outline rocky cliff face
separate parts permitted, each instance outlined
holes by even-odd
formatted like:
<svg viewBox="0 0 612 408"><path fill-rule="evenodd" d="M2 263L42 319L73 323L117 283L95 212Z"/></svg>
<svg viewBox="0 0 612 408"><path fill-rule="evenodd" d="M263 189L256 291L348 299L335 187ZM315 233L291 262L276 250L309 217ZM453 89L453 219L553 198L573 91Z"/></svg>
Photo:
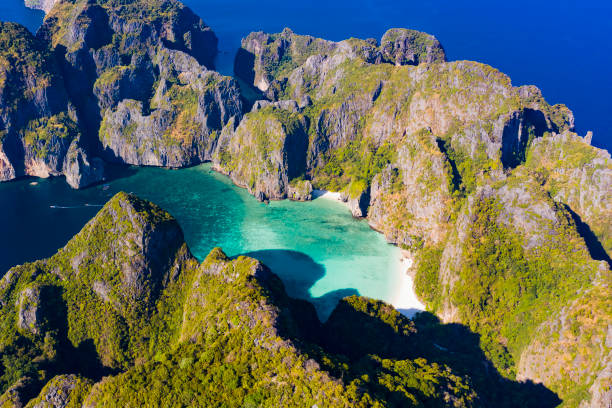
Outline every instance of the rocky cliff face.
<svg viewBox="0 0 612 408"><path fill-rule="evenodd" d="M298 198L304 195L291 188L291 181L304 174L306 162L306 149L308 141L306 120L301 114L272 106L250 112L234 131L231 124L222 134L214 160L214 165L217 170L228 175L237 184L246 188L260 200L273 199L281 199L294 196Z"/></svg>
<svg viewBox="0 0 612 408"><path fill-rule="evenodd" d="M61 0L24 0L24 2L25 6L34 9L38 9L43 11L46 13L48 13L56 3L57 3Z"/></svg>
<svg viewBox="0 0 612 408"><path fill-rule="evenodd" d="M586 139L570 132L554 135L536 140L529 151L528 159L525 167L543 186L553 197L557 201L565 203L593 232L607 254L612 253L612 195L608 192L612 191L612 161L608 152L604 150L593 148Z"/></svg>
<svg viewBox="0 0 612 408"><path fill-rule="evenodd" d="M41 177L57 176L69 172L68 153L71 147L80 137L80 130L76 122L74 111L64 87L64 82L58 67L47 45L30 34L26 28L14 23L1 23L0 28L0 182L27 175ZM69 183L76 188L98 181L102 178L102 167L95 175L77 182L68 176ZM87 160L91 160L85 150L81 150L81 155Z"/></svg>
<svg viewBox="0 0 612 408"><path fill-rule="evenodd" d="M306 78L297 78L292 72L302 66L307 71L320 63L322 59L333 56L334 64L345 59L361 58L370 63L392 63L398 65L417 65L422 62L445 62L445 54L441 45L434 36L413 30L403 29L391 29L384 34L380 46L375 39L361 40L354 38L336 43L309 36L295 34L287 27L279 34L270 34L259 32L252 33L242 41L242 46L236 57L235 72L246 81L265 93L271 99L278 98L282 93L287 81L302 81ZM315 57L309 64L305 65L311 57Z"/></svg>
<svg viewBox="0 0 612 408"><path fill-rule="evenodd" d="M47 15L38 36L47 40L54 46L66 79L67 90L77 109L88 143L101 152L105 160L131 164L176 167L191 165L210 160L220 132L231 118L241 119L242 105L236 82L211 70L217 51L217 40L212 30L186 7L177 1L133 2L128 5L112 1L96 3L83 1L71 2L62 1L58 3Z"/></svg>
<svg viewBox="0 0 612 408"><path fill-rule="evenodd" d="M352 39L337 43L295 34L288 29L279 34L253 33L243 40L243 48L236 60L236 72L278 103L297 101L298 109L308 120L309 141L305 174L316 188L344 190L347 197L360 198L351 202L356 216L369 215L372 225L385 233L389 240L407 247L444 241L449 217L459 203L452 195L472 193L480 173L501 172L503 168L511 169L523 162L529 141L548 132L571 128L573 124L571 112L561 105L550 107L535 87L512 88L509 78L486 65L466 61L445 63L443 49L432 36L408 30L394 29L386 33L379 48L368 41Z"/></svg>

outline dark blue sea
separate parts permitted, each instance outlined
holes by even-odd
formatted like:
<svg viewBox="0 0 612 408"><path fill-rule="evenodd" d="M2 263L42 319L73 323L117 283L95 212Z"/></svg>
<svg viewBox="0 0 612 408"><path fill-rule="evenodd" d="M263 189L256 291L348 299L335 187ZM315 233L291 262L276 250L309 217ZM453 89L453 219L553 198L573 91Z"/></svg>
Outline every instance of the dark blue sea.
<svg viewBox="0 0 612 408"><path fill-rule="evenodd" d="M474 60L490 64L510 76L515 85L534 84L541 88L549 103L564 103L575 112L577 131L583 135L590 129L594 132L593 144L612 151L612 2L608 0L522 0L500 1L468 0L424 0L414 1L366 0L303 0L299 1L265 0L254 1L240 0L183 0L213 28L220 40L220 51L217 66L222 73L231 74L234 55L242 37L255 30L277 32L288 26L299 34L309 34L332 40L341 40L349 37L378 38L390 27L406 27L428 32L437 36L444 46L451 60ZM43 18L43 13L26 9L21 0L0 0L0 19L18 21L35 31Z"/></svg>

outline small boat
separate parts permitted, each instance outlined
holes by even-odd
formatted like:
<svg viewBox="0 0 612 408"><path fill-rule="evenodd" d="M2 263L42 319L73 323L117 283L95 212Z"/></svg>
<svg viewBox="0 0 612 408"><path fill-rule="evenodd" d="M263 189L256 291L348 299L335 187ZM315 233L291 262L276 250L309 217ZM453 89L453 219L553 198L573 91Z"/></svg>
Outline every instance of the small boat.
<svg viewBox="0 0 612 408"><path fill-rule="evenodd" d="M111 187L109 186L111 185L108 184L104 185L102 189L104 190L102 191L105 191L109 189Z"/></svg>
<svg viewBox="0 0 612 408"><path fill-rule="evenodd" d="M33 186L38 185L38 182L34 181L32 182L30 182L29 185Z"/></svg>

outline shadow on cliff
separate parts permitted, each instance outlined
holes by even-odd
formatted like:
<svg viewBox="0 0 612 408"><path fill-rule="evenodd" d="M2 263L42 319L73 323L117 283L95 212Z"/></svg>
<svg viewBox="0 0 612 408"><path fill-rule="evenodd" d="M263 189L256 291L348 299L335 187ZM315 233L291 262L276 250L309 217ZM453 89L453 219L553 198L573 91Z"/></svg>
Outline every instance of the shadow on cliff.
<svg viewBox="0 0 612 408"><path fill-rule="evenodd" d="M581 217L571 209L568 205L564 205L567 210L570 214L573 220L576 225L577 231L584 240L590 255L594 260L605 261L611 269L612 267L612 260L601 243L598 238L593 232L588 224L582 221Z"/></svg>
<svg viewBox="0 0 612 408"><path fill-rule="evenodd" d="M417 313L412 321L404 316L388 319L373 312L369 314L351 307L347 302L338 303L344 297L360 294L353 288L335 290L317 298L311 297L310 290L325 274L325 268L303 253L295 251L275 249L250 252L243 255L258 259L283 281L276 284L286 288L287 295L281 294L286 290L275 290L273 301L281 310L281 335L291 340L335 377L343 379L347 383L353 380L372 375L373 365L369 355L376 355L381 358L399 360L423 358L428 362L450 367L455 375L470 378L471 385L478 395L478 406L493 407L515 407L554 408L562 402L557 395L542 385L530 381L524 382L513 381L503 377L486 357L481 345L480 335L461 324L442 324L434 314L426 312ZM394 393L391 397L401 406L409 406L413 403L399 393ZM330 354L333 360L350 362L348 370L328 365ZM404 334L398 327L412 327L409 334ZM420 390L410 388L412 393L420 396ZM427 397L422 395L423 401L428 401ZM400 312L415 312L410 309Z"/></svg>
<svg viewBox="0 0 612 408"><path fill-rule="evenodd" d="M562 402L556 394L539 383L514 381L504 378L487 358L482 348L480 335L471 331L468 327L461 324L442 324L434 314L426 312L419 313L413 318L414 326L404 315L397 319L386 319L349 307L345 301L322 327L322 334L318 343L326 352L346 356L351 363L352 371L333 374L348 379L356 379L369 374L368 367L372 365L368 355L378 355L381 359L412 360L420 358L452 369L453 374L463 377L469 377L471 385L478 396L478 405L488 407L517 407L552 408L557 406ZM414 327L405 335L401 328Z"/></svg>
<svg viewBox="0 0 612 408"><path fill-rule="evenodd" d="M309 291L317 281L324 277L326 273L324 266L315 262L310 256L301 252L289 250L275 249L263 250L246 253L242 255L254 258L260 261L270 268L275 274L281 278L288 295L294 298L306 300L314 305L320 320L326 320L336 306L339 300L345 297L353 295L360 295L356 288L347 288L331 291L319 297L313 297Z"/></svg>

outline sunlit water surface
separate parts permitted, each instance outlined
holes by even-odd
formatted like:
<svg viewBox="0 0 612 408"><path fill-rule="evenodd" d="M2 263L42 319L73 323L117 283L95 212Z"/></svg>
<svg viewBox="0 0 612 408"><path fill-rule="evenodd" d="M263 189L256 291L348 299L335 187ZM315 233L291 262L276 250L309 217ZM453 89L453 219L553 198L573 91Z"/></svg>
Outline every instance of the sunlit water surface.
<svg viewBox="0 0 612 408"><path fill-rule="evenodd" d="M153 168L130 168L122 171L122 176L107 184L79 191L71 190L62 178L44 180L30 179L0 184L0 221L3 231L0 235L0 271L5 272L14 264L50 256L84 225L111 196L120 191L132 192L163 207L176 217L184 231L186 240L195 256L202 260L214 246L219 246L230 256L246 254L262 261L281 277L290 295L312 301L322 317L326 317L339 299L355 293L391 302L398 277L399 249L386 243L383 236L371 230L366 222L353 219L345 205L322 198L309 202L274 201L267 205L259 202L244 190L234 186L228 178L210 170L210 165L202 165L188 169L172 170Z"/></svg>

